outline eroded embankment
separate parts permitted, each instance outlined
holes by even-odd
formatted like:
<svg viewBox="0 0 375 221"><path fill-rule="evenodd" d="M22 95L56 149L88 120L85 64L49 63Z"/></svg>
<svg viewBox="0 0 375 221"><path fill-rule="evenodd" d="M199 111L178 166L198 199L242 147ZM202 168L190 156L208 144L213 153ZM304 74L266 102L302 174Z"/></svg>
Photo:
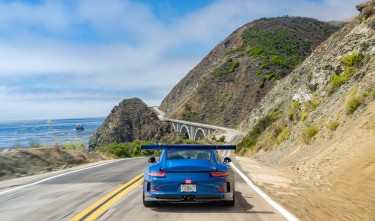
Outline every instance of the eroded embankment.
<svg viewBox="0 0 375 221"><path fill-rule="evenodd" d="M66 150L58 147L54 148L42 147L40 148L16 149L0 153L0 181L6 180L14 178L44 173L56 170L63 169L78 165L109 159L108 157L98 153L75 150Z"/></svg>

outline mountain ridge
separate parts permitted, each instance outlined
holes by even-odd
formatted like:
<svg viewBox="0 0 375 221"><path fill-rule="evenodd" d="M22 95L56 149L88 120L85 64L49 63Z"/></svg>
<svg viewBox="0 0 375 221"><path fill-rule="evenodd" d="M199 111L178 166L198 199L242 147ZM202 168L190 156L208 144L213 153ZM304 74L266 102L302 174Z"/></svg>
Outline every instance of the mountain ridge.
<svg viewBox="0 0 375 221"><path fill-rule="evenodd" d="M294 66L301 62L311 51L315 47L332 33L339 28L310 18L284 16L278 18L260 19L242 26L217 45L208 55L175 86L162 102L160 108L172 117L184 120L215 124L220 126L235 127L240 123L233 115L240 115L239 119L245 116L248 111L255 107L256 103L274 86L276 81L286 76L293 70ZM309 27L313 27L314 31L310 31ZM291 55L284 56L285 52Z"/></svg>

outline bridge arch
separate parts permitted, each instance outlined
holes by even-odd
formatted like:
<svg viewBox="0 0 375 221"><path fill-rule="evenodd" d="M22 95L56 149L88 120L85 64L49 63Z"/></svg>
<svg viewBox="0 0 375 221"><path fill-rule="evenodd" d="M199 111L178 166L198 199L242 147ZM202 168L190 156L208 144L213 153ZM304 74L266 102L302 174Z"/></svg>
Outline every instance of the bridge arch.
<svg viewBox="0 0 375 221"><path fill-rule="evenodd" d="M206 137L205 131L201 128L198 128L195 133L194 140L199 141L203 139L205 137Z"/></svg>
<svg viewBox="0 0 375 221"><path fill-rule="evenodd" d="M184 134L184 135L188 137L186 138L192 139L192 138L189 131L188 127L186 125L182 125L181 128L180 133Z"/></svg>

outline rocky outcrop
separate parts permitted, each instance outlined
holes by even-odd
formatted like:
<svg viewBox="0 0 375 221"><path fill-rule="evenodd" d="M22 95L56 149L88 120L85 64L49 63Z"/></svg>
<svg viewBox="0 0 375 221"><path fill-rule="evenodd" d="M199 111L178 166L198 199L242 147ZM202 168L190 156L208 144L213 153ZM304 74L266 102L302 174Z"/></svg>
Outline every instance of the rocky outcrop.
<svg viewBox="0 0 375 221"><path fill-rule="evenodd" d="M370 17L374 12L375 4L375 0L371 0L357 5L356 8L359 12L360 10L360 17L364 19L364 20Z"/></svg>
<svg viewBox="0 0 375 221"><path fill-rule="evenodd" d="M282 18L261 19L248 24L238 29L213 49L205 58L178 83L163 101L160 108L171 117L191 121L234 127L238 126L247 115L277 83L281 79L285 78L292 70L310 54L313 49L339 28L330 24L318 21L314 19L298 17L280 17Z"/></svg>
<svg viewBox="0 0 375 221"><path fill-rule="evenodd" d="M114 142L120 143L125 142L131 142L136 139L149 141L158 139L160 137L165 133L171 132L171 127L168 123L159 121L157 115L141 100L137 98L130 99L126 99L120 102L118 106L115 106L103 124L98 129L94 135L90 139L88 148L93 149L99 146L108 144Z"/></svg>

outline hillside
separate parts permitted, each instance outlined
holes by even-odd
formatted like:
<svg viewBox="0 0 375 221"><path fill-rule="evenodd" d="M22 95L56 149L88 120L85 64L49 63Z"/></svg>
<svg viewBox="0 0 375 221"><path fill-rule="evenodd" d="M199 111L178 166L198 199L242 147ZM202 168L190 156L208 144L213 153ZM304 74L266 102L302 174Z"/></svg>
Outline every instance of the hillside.
<svg viewBox="0 0 375 221"><path fill-rule="evenodd" d="M205 58L178 83L163 101L160 108L172 117L185 120L234 127L238 125L261 100L277 83L281 79L285 77L310 54L313 49L339 28L310 18L294 17L279 17L281 18L261 19L248 24L238 29L213 49Z"/></svg>
<svg viewBox="0 0 375 221"><path fill-rule="evenodd" d="M247 118L240 124L240 128L249 133L239 145L238 154L251 157L261 164L278 170L292 181L283 187L263 185L270 195L282 202L295 214L308 220L336 220L372 220L375 215L374 211L370 209L375 203L375 131L375 17L374 12L375 0L359 7L361 14L355 19L316 48L310 56L288 76L277 84L249 113ZM298 206L290 204L291 201L298 202Z"/></svg>
<svg viewBox="0 0 375 221"><path fill-rule="evenodd" d="M171 132L171 127L168 123L159 121L157 116L143 101L138 98L134 98L130 99L125 99L112 109L111 113L108 116L103 124L99 127L94 135L90 139L88 148L93 149L97 147L115 142L118 143L122 143L131 142L135 140L140 140L155 141L159 136L159 138L166 133Z"/></svg>

